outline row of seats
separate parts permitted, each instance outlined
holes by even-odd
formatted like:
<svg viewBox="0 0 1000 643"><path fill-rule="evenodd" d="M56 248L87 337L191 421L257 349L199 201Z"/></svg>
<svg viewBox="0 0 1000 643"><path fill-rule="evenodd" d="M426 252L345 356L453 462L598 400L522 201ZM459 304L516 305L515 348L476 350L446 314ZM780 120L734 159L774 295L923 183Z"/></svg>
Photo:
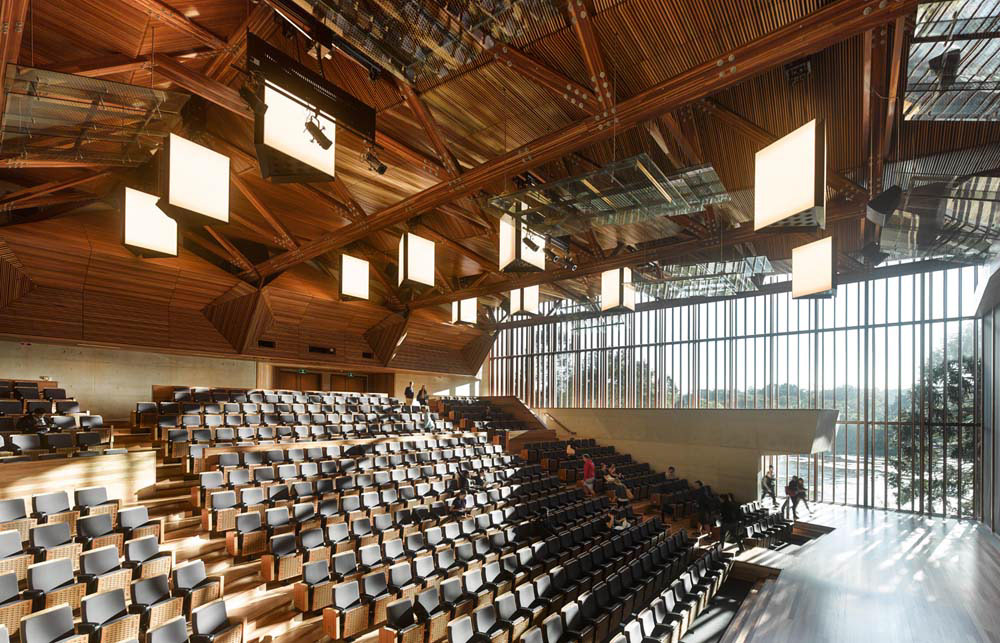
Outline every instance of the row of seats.
<svg viewBox="0 0 1000 643"><path fill-rule="evenodd" d="M334 639L353 636L382 623L388 616L388 604L394 600L412 601L424 610L428 642L443 639L449 621L493 600L498 594L507 593L517 584L529 584L557 561L581 554L593 546L599 546L611 535L600 517L600 509L564 525L574 527L574 531L566 530L572 538L565 549L558 537L550 545L549 539L523 540L508 544L504 549L454 565L446 547L443 554L419 556L391 567L389 571L388 593L375 594L365 590L366 576L361 579L344 581L331 587L332 605L324 610L324 631ZM558 593L559 585L548 578L539 580L539 588L545 595ZM375 578L368 582L380 584ZM441 557L447 566L442 568Z"/></svg>
<svg viewBox="0 0 1000 643"><path fill-rule="evenodd" d="M371 403L380 403L384 400L397 400L381 393L368 393L321 391L276 390L264 389L244 389L193 387L175 387L169 394L174 402L253 402L262 403L324 401L328 399L337 399L349 401L365 400Z"/></svg>
<svg viewBox="0 0 1000 643"><path fill-rule="evenodd" d="M0 434L0 452L8 452L17 457L5 457L2 462L11 462L62 457L68 455L81 456L85 457L103 454L120 454L128 451L124 449L110 449L110 433L104 435L100 432L92 431L73 431L71 432L45 433L30 433Z"/></svg>

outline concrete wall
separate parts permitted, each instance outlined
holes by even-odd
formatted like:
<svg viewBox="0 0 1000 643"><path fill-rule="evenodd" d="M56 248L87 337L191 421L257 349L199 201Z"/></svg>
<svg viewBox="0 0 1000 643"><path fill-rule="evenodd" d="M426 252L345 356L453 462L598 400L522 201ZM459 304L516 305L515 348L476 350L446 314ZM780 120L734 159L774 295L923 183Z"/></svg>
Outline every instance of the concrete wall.
<svg viewBox="0 0 1000 643"><path fill-rule="evenodd" d="M700 479L718 492L732 492L741 503L756 498L759 489L760 457L766 454L793 453L818 453L830 448L837 411L813 410L622 409L560 409L535 409L540 419L562 437L566 435L554 418L582 438L594 438L601 444L611 445L641 462L648 462L656 471L665 471L668 466L675 466L679 476L692 481Z"/></svg>
<svg viewBox="0 0 1000 643"><path fill-rule="evenodd" d="M0 378L38 379L47 375L81 402L81 407L110 419L127 419L136 402L151 399L151 385L185 385L219 387L254 388L257 384L257 367L255 361L152 353L148 352L64 345L0 341Z"/></svg>

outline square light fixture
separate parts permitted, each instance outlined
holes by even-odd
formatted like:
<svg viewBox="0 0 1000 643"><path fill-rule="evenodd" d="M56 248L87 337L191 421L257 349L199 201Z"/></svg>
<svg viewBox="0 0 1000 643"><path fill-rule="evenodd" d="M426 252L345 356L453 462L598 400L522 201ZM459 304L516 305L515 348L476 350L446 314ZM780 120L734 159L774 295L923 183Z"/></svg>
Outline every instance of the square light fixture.
<svg viewBox="0 0 1000 643"><path fill-rule="evenodd" d="M319 175L325 176L328 182L335 177L336 122L330 114L270 82L264 82L263 99L268 109L256 118L262 120L262 144L308 166L319 173L315 180L319 180ZM316 129L306 126L311 123Z"/></svg>
<svg viewBox="0 0 1000 643"><path fill-rule="evenodd" d="M123 244L136 255L145 258L176 257L178 253L178 235L177 222L157 207L158 196L127 187L124 190L123 205L124 214L123 237Z"/></svg>
<svg viewBox="0 0 1000 643"><path fill-rule="evenodd" d="M834 280L835 276L833 237L827 237L792 249L792 298L819 298L832 296L835 288Z"/></svg>
<svg viewBox="0 0 1000 643"><path fill-rule="evenodd" d="M453 324L466 324L473 325L477 323L477 298L470 298L452 302L452 318L451 320Z"/></svg>
<svg viewBox="0 0 1000 643"><path fill-rule="evenodd" d="M369 299L369 261L345 254L341 254L340 295L342 299L360 299L365 300Z"/></svg>
<svg viewBox="0 0 1000 643"><path fill-rule="evenodd" d="M397 285L434 286L435 270L435 242L406 231L400 238L398 253L398 280Z"/></svg>
<svg viewBox="0 0 1000 643"><path fill-rule="evenodd" d="M174 219L199 224L229 223L229 196L230 158L175 134L171 133L159 159L160 185L165 187L157 206Z"/></svg>
<svg viewBox="0 0 1000 643"><path fill-rule="evenodd" d="M521 220L505 213L500 219L499 226L499 269L504 272L528 272L545 270L545 240L543 236L533 233L524 226Z"/></svg>
<svg viewBox="0 0 1000 643"><path fill-rule="evenodd" d="M273 182L308 182L333 180L337 130L347 129L369 143L374 143L376 115L374 109L318 73L252 33L248 33L246 39L246 71L249 81L240 94L254 111L254 138L261 175Z"/></svg>
<svg viewBox="0 0 1000 643"><path fill-rule="evenodd" d="M534 315L538 315L539 299L539 286L535 285L522 288L514 289L510 291L510 316L520 313Z"/></svg>
<svg viewBox="0 0 1000 643"><path fill-rule="evenodd" d="M623 267L602 272L601 283L601 311L635 311L635 290L632 281L631 268Z"/></svg>
<svg viewBox="0 0 1000 643"><path fill-rule="evenodd" d="M754 201L754 229L759 230L770 226L791 227L825 227L826 157L826 139L824 122L815 119L757 152L755 156Z"/></svg>

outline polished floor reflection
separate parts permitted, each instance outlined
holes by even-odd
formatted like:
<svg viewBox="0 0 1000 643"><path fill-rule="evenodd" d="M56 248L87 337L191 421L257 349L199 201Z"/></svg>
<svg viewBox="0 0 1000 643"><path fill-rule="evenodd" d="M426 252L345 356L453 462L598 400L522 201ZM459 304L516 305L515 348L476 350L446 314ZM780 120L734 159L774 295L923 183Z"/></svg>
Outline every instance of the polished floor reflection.
<svg viewBox="0 0 1000 643"><path fill-rule="evenodd" d="M784 556L775 556L767 563L783 569L745 641L756 643L839 641L887 643L925 641L972 642L1000 641L1000 540L975 522L928 518L903 513L816 504L814 517L800 516L808 522L835 527L833 531Z"/></svg>

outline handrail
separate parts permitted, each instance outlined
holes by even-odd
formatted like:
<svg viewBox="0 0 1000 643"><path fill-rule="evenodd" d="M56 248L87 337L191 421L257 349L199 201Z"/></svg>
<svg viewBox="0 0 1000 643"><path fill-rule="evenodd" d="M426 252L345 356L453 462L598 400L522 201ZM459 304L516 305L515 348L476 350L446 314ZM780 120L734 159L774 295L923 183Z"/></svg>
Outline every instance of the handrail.
<svg viewBox="0 0 1000 643"><path fill-rule="evenodd" d="M576 432L571 430L567 427L565 425L549 412L546 411L545 414L565 431L570 434L576 436L577 434Z"/></svg>

